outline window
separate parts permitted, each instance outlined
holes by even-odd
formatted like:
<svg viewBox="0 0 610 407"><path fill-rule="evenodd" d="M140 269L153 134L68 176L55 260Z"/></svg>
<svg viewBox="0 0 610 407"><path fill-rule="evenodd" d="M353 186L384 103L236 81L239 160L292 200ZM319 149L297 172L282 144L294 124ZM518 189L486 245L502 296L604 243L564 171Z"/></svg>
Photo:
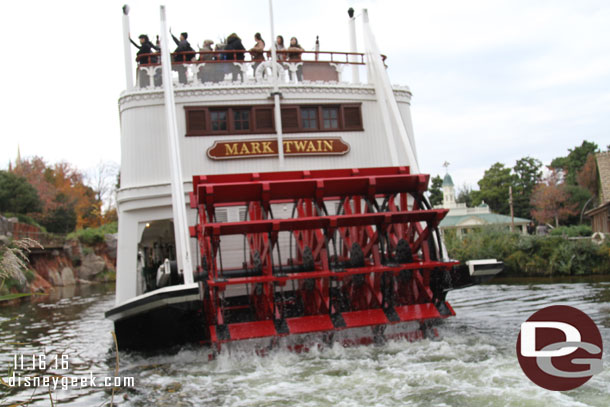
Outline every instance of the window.
<svg viewBox="0 0 610 407"><path fill-rule="evenodd" d="M238 110L233 110L233 126L236 131L242 131L250 129L250 111L246 109L242 109Z"/></svg>
<svg viewBox="0 0 610 407"><path fill-rule="evenodd" d="M309 130L318 128L317 121L317 107L301 107L301 112L302 128Z"/></svg>
<svg viewBox="0 0 610 407"><path fill-rule="evenodd" d="M215 132L223 131L227 131L227 110L211 110L210 113L211 130Z"/></svg>
<svg viewBox="0 0 610 407"><path fill-rule="evenodd" d="M336 107L322 107L323 129L338 129L339 127L338 119L339 115L339 109Z"/></svg>
<svg viewBox="0 0 610 407"><path fill-rule="evenodd" d="M271 134L275 133L274 105L253 105L255 106L207 107L185 107L186 131L186 136L201 136L227 134ZM313 132L354 131L364 131L361 112L361 104L351 103L353 104L299 105L281 105L281 114L282 130L286 133Z"/></svg>

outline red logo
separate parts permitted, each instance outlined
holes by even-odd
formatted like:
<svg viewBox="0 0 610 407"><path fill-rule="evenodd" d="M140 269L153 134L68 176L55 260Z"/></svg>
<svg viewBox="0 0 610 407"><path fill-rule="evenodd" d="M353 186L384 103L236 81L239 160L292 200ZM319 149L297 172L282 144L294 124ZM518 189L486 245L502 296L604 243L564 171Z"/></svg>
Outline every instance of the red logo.
<svg viewBox="0 0 610 407"><path fill-rule="evenodd" d="M584 384L594 375L602 371L602 359L603 345L600 332L595 323L583 312L573 307L567 306L550 306L535 312L527 321L523 323L517 341L516 349L519 363L526 376L536 384L548 390L565 391L576 388Z"/></svg>

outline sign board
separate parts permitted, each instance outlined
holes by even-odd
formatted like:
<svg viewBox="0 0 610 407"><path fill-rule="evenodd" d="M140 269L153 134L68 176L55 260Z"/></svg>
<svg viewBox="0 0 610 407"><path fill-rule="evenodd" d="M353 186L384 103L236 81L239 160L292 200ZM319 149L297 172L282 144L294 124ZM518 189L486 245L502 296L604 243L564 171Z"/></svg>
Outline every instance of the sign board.
<svg viewBox="0 0 610 407"><path fill-rule="evenodd" d="M274 157L278 155L278 144L276 139L252 139L248 140L239 140L217 141L206 151L209 158L214 160L267 157ZM324 138L287 138L283 139L284 154L286 157L291 156L324 155L343 155L349 152L350 146L339 137L326 137Z"/></svg>

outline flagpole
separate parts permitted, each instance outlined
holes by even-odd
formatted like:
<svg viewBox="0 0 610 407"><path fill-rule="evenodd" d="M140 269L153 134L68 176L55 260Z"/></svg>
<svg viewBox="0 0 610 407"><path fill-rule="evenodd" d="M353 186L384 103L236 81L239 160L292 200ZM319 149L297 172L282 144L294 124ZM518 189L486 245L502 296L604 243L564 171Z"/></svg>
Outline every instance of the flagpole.
<svg viewBox="0 0 610 407"><path fill-rule="evenodd" d="M126 79L126 86L128 90L131 90L134 86L133 80L132 61L131 51L130 36L129 7L126 3L122 8L123 14L122 22L123 26L124 48L125 69Z"/></svg>
<svg viewBox="0 0 610 407"><path fill-rule="evenodd" d="M274 106L275 124L277 137L279 164L280 168L284 168L284 156L283 139L281 115L280 100L280 94L278 84L277 74L276 41L274 30L274 22L272 0L269 0L269 8L270 24L272 45L271 49L272 59L272 76L273 90L272 94L274 98Z"/></svg>
<svg viewBox="0 0 610 407"><path fill-rule="evenodd" d="M161 27L161 56L166 115L171 181L171 189L175 239L176 243L176 258L178 262L178 269L183 271L185 285L194 283L188 228L180 155L177 124L171 66L165 6L160 5Z"/></svg>

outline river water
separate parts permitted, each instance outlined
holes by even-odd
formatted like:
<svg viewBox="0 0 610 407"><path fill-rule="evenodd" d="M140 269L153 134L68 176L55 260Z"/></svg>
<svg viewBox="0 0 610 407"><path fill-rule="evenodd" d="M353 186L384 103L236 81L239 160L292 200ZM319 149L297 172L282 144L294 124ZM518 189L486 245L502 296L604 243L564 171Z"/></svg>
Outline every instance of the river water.
<svg viewBox="0 0 610 407"><path fill-rule="evenodd" d="M226 348L215 360L208 361L208 349L188 347L164 354L148 355L120 352L120 376L134 378L135 386L120 388L114 396L114 405L126 406L610 406L610 277L574 281L500 280L495 284L479 286L453 292L448 297L458 315L439 325L437 338L411 342L400 340L388 342L382 345L345 348L337 344L299 354L281 348L272 350L265 356L259 356L246 344ZM45 352L52 363L52 355L67 355L68 367L46 366L46 373L37 365L39 375L57 374L70 377L112 377L115 366L111 322L103 319L103 312L114 304L113 287L97 286L47 297L42 297L14 306L0 308L0 373L6 379L15 354L26 355L26 363L32 359L27 355ZM516 339L520 325L535 311L545 306L558 304L575 306L589 315L598 324L604 340L604 371L579 388L568 392L550 392L531 383L521 371L515 353ZM73 386L66 389L30 388L8 389L0 384L0 405L23 404L33 406L51 406L51 396L55 406L108 406L112 398L111 389ZM37 373L17 366L20 375Z"/></svg>

